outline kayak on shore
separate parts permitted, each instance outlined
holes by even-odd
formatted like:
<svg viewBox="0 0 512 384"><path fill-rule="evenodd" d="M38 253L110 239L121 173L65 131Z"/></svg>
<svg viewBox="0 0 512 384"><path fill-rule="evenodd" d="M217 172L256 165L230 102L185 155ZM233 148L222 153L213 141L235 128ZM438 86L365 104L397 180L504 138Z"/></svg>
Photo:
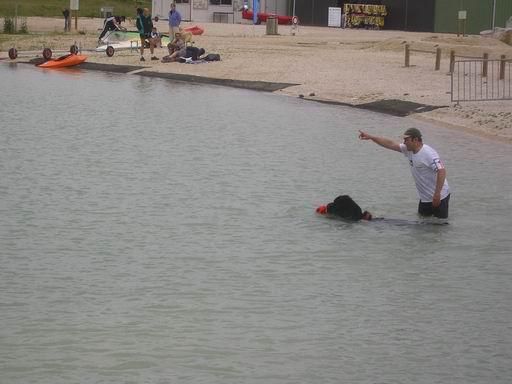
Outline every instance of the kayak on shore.
<svg viewBox="0 0 512 384"><path fill-rule="evenodd" d="M51 59L44 62L36 66L46 68L58 68L74 66L79 64L83 62L87 59L87 56L70 53L70 54L65 55L55 59Z"/></svg>

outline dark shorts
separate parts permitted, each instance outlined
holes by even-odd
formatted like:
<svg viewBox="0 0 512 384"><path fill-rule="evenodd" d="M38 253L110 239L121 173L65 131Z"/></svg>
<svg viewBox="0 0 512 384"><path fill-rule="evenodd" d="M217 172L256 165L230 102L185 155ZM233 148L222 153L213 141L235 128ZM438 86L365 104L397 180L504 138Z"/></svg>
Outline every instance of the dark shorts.
<svg viewBox="0 0 512 384"><path fill-rule="evenodd" d="M439 207L434 208L431 202L419 202L418 209L418 213L422 216L434 216L438 218L447 218L448 216L450 193L448 196L441 200Z"/></svg>
<svg viewBox="0 0 512 384"><path fill-rule="evenodd" d="M140 38L142 39L146 39L151 37L151 33L145 33L143 34L139 34Z"/></svg>

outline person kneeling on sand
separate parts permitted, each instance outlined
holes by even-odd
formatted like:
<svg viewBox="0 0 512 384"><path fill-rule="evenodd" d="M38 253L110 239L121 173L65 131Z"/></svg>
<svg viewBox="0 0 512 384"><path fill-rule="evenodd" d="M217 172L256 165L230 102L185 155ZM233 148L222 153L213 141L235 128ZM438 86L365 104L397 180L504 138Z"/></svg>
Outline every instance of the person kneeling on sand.
<svg viewBox="0 0 512 384"><path fill-rule="evenodd" d="M162 58L162 62L173 62L178 61L180 57L186 56L186 45L184 41L180 32L176 32L175 38L172 42L168 44L169 55Z"/></svg>

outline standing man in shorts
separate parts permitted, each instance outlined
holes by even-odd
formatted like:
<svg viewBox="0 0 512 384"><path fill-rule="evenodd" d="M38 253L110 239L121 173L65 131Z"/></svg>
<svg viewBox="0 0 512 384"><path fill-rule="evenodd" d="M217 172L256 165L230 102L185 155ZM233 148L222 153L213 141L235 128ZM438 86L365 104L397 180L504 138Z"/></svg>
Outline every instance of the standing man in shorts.
<svg viewBox="0 0 512 384"><path fill-rule="evenodd" d="M140 53L141 54L140 61L145 61L143 54L146 41L147 40L149 41L149 45L151 56L152 54L151 60L158 60L158 58L154 55L155 41L151 38L151 34L153 29L153 24L151 16L149 12L148 8L140 9L142 8L137 8L137 15L136 26L139 33L140 38L141 42Z"/></svg>
<svg viewBox="0 0 512 384"><path fill-rule="evenodd" d="M403 143L398 143L386 138L375 136L359 130L359 138L362 140L370 140L385 148L403 153L408 160L420 200L418 207L418 213L423 216L434 216L440 218L447 218L450 198L450 191L446 176L446 170L437 152L431 147L423 143L421 132L416 128L408 128L403 135Z"/></svg>

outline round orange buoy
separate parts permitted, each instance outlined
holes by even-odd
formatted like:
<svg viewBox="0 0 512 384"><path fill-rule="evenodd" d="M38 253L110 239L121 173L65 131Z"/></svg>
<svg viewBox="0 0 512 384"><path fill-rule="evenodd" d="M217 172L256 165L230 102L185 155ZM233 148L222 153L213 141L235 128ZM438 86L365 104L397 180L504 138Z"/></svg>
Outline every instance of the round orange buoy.
<svg viewBox="0 0 512 384"><path fill-rule="evenodd" d="M9 57L12 61L13 60L17 58L17 49L15 48L10 48L8 52Z"/></svg>
<svg viewBox="0 0 512 384"><path fill-rule="evenodd" d="M52 52L50 48L45 48L42 53L44 59L46 60L50 60L52 56Z"/></svg>
<svg viewBox="0 0 512 384"><path fill-rule="evenodd" d="M322 205L320 206L316 209L316 211L317 213L322 214L326 214L327 212L327 207L326 205Z"/></svg>
<svg viewBox="0 0 512 384"><path fill-rule="evenodd" d="M115 51L114 47L110 46L107 46L106 51L106 53L108 57L112 57L114 55Z"/></svg>
<svg viewBox="0 0 512 384"><path fill-rule="evenodd" d="M74 45L71 45L70 49L70 53L73 54L78 54L79 50L77 45L76 44L72 44Z"/></svg>

